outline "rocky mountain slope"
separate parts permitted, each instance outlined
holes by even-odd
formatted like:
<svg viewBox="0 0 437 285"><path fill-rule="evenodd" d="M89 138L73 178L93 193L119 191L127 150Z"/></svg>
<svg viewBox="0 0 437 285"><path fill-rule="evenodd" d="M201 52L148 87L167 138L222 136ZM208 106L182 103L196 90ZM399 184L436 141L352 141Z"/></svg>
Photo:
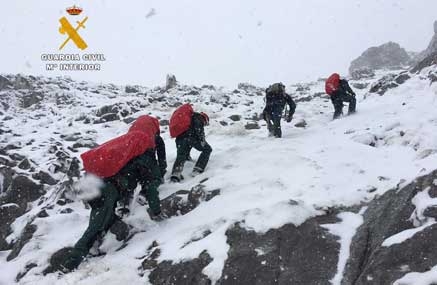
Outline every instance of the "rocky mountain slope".
<svg viewBox="0 0 437 285"><path fill-rule="evenodd" d="M297 111L291 124L284 123L284 138L275 140L267 137L264 122L258 118L263 106L263 89L242 83L234 91L207 85L200 87L177 85L170 89L107 85L73 81L67 78L50 78L15 75L0 76L0 268L0 284L121 284L270 284L429 284L437 281L437 254L435 224L437 201L437 164L436 61L429 57L412 71L401 70L390 73L380 72L366 79L351 82L358 95L358 111L356 115L332 121L333 108L323 89L323 81L288 86L287 90L298 101ZM130 123L141 114L151 114L159 117L167 147L169 167L175 159L175 145L168 135L168 120L174 108L185 102L191 102L197 110L208 112L212 121L206 133L214 152L206 172L181 184L164 184L159 188L163 206L171 218L157 224L148 218L145 207L131 201L129 215L114 227L76 271L65 275L51 271L51 267L80 236L87 226L89 210L72 187L81 175L80 153L127 131ZM187 163L185 170L187 178L193 163Z"/></svg>

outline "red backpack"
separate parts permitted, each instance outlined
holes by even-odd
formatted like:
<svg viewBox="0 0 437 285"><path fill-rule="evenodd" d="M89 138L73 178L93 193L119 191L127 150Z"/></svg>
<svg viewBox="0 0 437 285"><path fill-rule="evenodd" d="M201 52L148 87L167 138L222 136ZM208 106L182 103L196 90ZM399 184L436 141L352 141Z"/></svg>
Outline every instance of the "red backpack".
<svg viewBox="0 0 437 285"><path fill-rule="evenodd" d="M158 119L155 118L148 115L141 115L143 116L138 117L129 129L128 133L129 132L134 131L143 131L141 132L147 131L145 132L150 131L154 134L159 134L160 132L160 128Z"/></svg>
<svg viewBox="0 0 437 285"><path fill-rule="evenodd" d="M337 91L340 85L340 75L336 73L334 73L326 80L325 85L325 90L328 95L332 95L335 91Z"/></svg>
<svg viewBox="0 0 437 285"><path fill-rule="evenodd" d="M172 115L170 119L169 127L170 131L170 135L173 139L174 138L178 136L187 131L190 127L193 113L194 113L192 106L189 104L185 104L176 109L175 111Z"/></svg>
<svg viewBox="0 0 437 285"><path fill-rule="evenodd" d="M154 135L149 131L131 131L126 134L113 139L97 147L86 152L81 155L83 162L84 170L102 178L111 177L121 170L130 160L142 154L147 150L155 147L155 140Z"/></svg>

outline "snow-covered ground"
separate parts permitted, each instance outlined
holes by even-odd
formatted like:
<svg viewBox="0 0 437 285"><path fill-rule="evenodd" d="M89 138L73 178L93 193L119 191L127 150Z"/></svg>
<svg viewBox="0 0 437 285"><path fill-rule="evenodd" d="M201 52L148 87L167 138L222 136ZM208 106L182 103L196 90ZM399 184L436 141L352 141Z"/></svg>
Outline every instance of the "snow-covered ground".
<svg viewBox="0 0 437 285"><path fill-rule="evenodd" d="M133 202L130 216L124 220L141 232L134 236L123 250L115 251L120 245L112 234L107 235L101 249L108 254L85 261L76 271L63 276L52 274L45 276L41 274L51 255L60 248L73 245L87 227L89 212L79 200L67 206L75 211L69 214L58 214L59 208L48 211L50 217L33 221L38 227L33 239L24 248L16 259L6 263L7 252L0 252L0 284L13 284L16 276L30 261L39 264L21 280L21 284L148 284L148 274L139 275L138 268L151 243L156 240L162 251L158 261L167 260L180 261L198 257L206 249L213 260L203 271L213 282L220 278L229 247L224 232L237 221L242 221L245 227L261 232L290 223L299 225L309 218L324 214L329 207L358 205L368 201L401 183L406 183L437 168L437 85L429 85L429 81L417 76L382 96L358 91L357 111L355 115L332 121L333 106L326 96L317 97L308 102L299 102L292 124L283 123L283 139L268 138L264 123L260 121L261 129L246 130L244 124L263 109L263 96L242 92L202 89L199 95L185 95L177 92L161 94L149 89L140 89L148 96L128 95L113 95L114 90L93 86L100 94L74 89L66 91L74 103L63 106L51 101L50 97L58 91L58 87L47 84L45 88L53 88L42 108L22 109L12 105L7 114L15 117L2 123L6 127L23 136L4 135L8 143L21 143L21 148L17 152L31 159L41 168L49 171L52 159L48 152L51 143L60 139L59 135L76 133L100 143L126 132L129 125L121 121L98 124L85 124L75 119L99 107L116 103L126 104L136 100L140 109L134 116L151 113L167 120L174 109L157 101L149 104L148 98L163 96L170 103L174 101L192 102L197 110L210 113L211 124L207 129L207 140L214 149L206 173L179 184L165 184L159 188L161 199L181 189L190 189L205 178L209 178L204 184L209 190L221 189L221 194L210 201L203 203L190 213L157 223L150 220L145 208ZM344 269L353 232L361 223L359 214L347 213L341 216L342 223L326 226L333 234L341 235L342 257L339 261L339 271ZM35 204L33 209L14 223L11 239L16 238L29 219L40 210ZM176 152L175 145L166 131L163 135L166 141L169 171L174 161ZM309 95L323 91L322 81L310 85ZM304 119L308 124L306 128L298 128L293 125ZM185 176L189 178L193 163L186 163ZM237 114L243 116L241 121L234 122L227 117ZM194 242L189 242L210 230L209 235ZM340 271L332 282L339 284L341 277ZM406 276L404 280L412 280L415 274ZM231 103L223 105L226 95ZM288 91L294 91L297 86L289 86ZM219 121L226 121L229 125L224 127ZM71 154L78 156L82 151Z"/></svg>

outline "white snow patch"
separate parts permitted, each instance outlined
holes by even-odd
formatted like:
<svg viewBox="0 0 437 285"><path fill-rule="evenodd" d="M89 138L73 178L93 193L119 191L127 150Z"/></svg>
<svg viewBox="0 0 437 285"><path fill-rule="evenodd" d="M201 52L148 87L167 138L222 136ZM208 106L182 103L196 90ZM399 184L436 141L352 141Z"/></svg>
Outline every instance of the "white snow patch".
<svg viewBox="0 0 437 285"><path fill-rule="evenodd" d="M341 220L341 222L334 224L326 224L321 226L328 229L330 233L339 237L340 237L340 247L339 256L336 275L329 281L335 285L340 285L343 278L344 270L346 266L347 261L350 255L350 247L354 236L358 228L363 223L363 219L362 215L350 212L344 212L337 215Z"/></svg>
<svg viewBox="0 0 437 285"><path fill-rule="evenodd" d="M393 245L402 243L411 238L417 233L422 231L428 227L433 225L437 223L433 221L430 221L419 227L406 230L405 230L386 239L382 244L382 246L388 247Z"/></svg>
<svg viewBox="0 0 437 285"><path fill-rule="evenodd" d="M407 274L393 283L393 285L426 285L433 284L437 283L437 265L430 270L425 272L412 272Z"/></svg>

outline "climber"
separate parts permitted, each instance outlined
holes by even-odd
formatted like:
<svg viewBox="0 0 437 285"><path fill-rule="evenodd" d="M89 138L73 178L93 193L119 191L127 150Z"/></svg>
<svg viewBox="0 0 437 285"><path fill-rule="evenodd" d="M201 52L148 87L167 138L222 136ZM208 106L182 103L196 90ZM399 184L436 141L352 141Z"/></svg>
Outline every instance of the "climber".
<svg viewBox="0 0 437 285"><path fill-rule="evenodd" d="M160 135L160 131L159 122L156 118L146 115L142 115L136 119L128 131L133 131L137 130L146 129L153 125L152 130L155 134L155 144L156 156L159 168L161 173L162 181L163 183L164 176L166 172L167 167L166 156L166 152L165 145L164 141Z"/></svg>
<svg viewBox="0 0 437 285"><path fill-rule="evenodd" d="M173 114L170 121L170 133L171 137L176 138L177 157L173 166L171 177L171 182L179 182L184 179L182 173L185 163L189 158L191 149L193 148L201 152L199 157L192 172L192 177L204 172L213 148L205 140L204 126L209 125L209 118L207 114L202 112L194 112L190 104L185 104L178 108Z"/></svg>
<svg viewBox="0 0 437 285"><path fill-rule="evenodd" d="M87 175L93 175L101 179L100 195L88 202L91 207L90 219L88 227L69 253L59 265L57 269L64 272L69 272L77 268L87 255L93 244L109 230L120 218L115 212L118 203L126 195L133 193L138 183L142 186L138 197L144 197L139 201L148 201L149 207L148 212L152 220L160 221L166 218L161 209L158 188L161 182L162 172L156 160L155 151L155 136L159 130L159 124L142 124L147 120L151 122L156 119L150 117L141 119L137 125L133 125L127 134L120 136L82 154L83 165Z"/></svg>
<svg viewBox="0 0 437 285"><path fill-rule="evenodd" d="M335 110L334 114L333 119L337 119L341 115L343 114L343 102L348 102L349 104L348 111L348 115L352 114L356 112L356 95L349 85L347 80L340 78L340 74L334 73L326 80L325 85L325 90L328 95L330 95L331 100Z"/></svg>
<svg viewBox="0 0 437 285"><path fill-rule="evenodd" d="M269 134L269 136L273 136L277 138L282 138L281 122L282 114L287 103L289 107L288 115L287 113L286 117L286 121L291 123L296 107L296 105L291 96L285 93L285 86L281 83L276 83L266 88L266 105L264 109L262 114L263 118L267 123Z"/></svg>

